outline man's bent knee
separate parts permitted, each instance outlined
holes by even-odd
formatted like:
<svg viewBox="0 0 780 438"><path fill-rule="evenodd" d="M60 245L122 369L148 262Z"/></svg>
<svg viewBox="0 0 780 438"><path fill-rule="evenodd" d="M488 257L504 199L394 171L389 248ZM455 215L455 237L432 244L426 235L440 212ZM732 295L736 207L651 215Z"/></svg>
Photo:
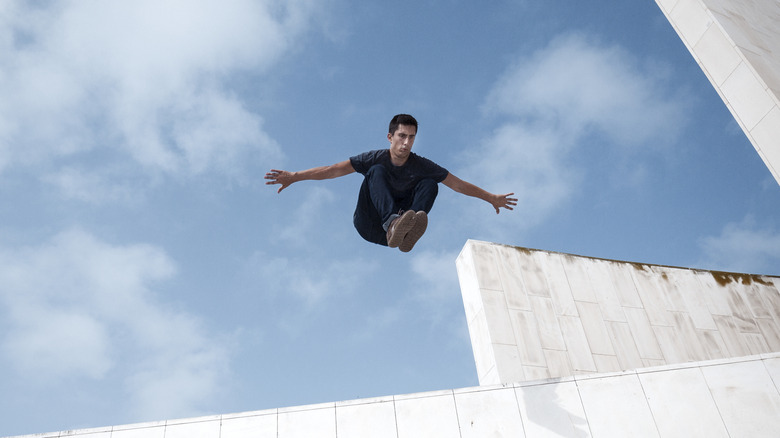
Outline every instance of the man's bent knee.
<svg viewBox="0 0 780 438"><path fill-rule="evenodd" d="M431 194L435 197L438 193L438 183L432 179L428 178L429 179L424 179L419 182L416 187L416 190L424 190Z"/></svg>
<svg viewBox="0 0 780 438"><path fill-rule="evenodd" d="M384 166L379 164L374 164L376 165L371 166L367 172L366 173L366 177L371 178L376 177L380 177L385 178L387 175L387 170Z"/></svg>
<svg viewBox="0 0 780 438"><path fill-rule="evenodd" d="M424 179L417 184L415 188L411 209L417 211L423 211L430 213L438 193L438 184L432 179Z"/></svg>

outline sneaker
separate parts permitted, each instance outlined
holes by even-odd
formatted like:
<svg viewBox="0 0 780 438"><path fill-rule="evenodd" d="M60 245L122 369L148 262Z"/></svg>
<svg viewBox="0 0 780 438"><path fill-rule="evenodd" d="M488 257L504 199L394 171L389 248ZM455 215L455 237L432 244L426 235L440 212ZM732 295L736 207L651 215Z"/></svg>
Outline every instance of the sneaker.
<svg viewBox="0 0 780 438"><path fill-rule="evenodd" d="M406 211L400 216L393 220L387 230L387 242L389 247L394 248L402 244L407 234L411 230L414 228L416 220L416 216L414 211Z"/></svg>
<svg viewBox="0 0 780 438"><path fill-rule="evenodd" d="M412 250L414 246L424 233L426 231L428 222L427 213L424 211L419 211L415 213L415 220L413 228L407 233L400 245L399 248L402 252L408 252Z"/></svg>

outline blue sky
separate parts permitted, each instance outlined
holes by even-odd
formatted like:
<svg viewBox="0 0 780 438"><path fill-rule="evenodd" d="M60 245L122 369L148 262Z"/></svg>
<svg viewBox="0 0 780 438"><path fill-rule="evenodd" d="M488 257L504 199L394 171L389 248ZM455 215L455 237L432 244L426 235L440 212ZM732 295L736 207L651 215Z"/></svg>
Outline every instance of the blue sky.
<svg viewBox="0 0 780 438"><path fill-rule="evenodd" d="M454 263L467 238L635 262L780 275L780 188L653 1L534 2L501 0L481 3L456 0L383 2L317 1L6 1L0 3L0 388L0 436L243 411L478 385ZM363 151L387 147L387 122L400 111L415 115L421 124L414 150L493 193L515 192L520 200L516 210L495 215L490 204L456 194L442 185L425 237L407 254L363 242L350 224L361 176L295 184L279 195L261 179L269 168L296 170L338 162Z"/></svg>

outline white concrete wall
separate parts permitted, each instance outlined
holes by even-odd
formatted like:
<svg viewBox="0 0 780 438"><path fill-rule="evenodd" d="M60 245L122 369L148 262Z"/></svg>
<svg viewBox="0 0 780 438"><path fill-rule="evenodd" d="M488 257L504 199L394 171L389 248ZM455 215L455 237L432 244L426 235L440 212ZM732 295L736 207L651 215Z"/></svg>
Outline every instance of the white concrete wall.
<svg viewBox="0 0 780 438"><path fill-rule="evenodd" d="M756 354L780 347L777 323L780 319L780 298L777 277L731 274L625 263L469 241L456 262L479 370L480 380L519 377L503 384L196 418L30 435L25 438L372 438L593 437L776 438L780 429L780 353ZM568 375L560 378L538 380L537 376ZM631 371L606 373L592 371L626 369ZM486 362L492 361L494 370L486 370ZM719 360L700 361L711 357L727 357Z"/></svg>
<svg viewBox="0 0 780 438"><path fill-rule="evenodd" d="M780 3L776 0L655 0L740 125L775 178L780 184Z"/></svg>
<svg viewBox="0 0 780 438"><path fill-rule="evenodd" d="M496 437L518 438L563 437L623 438L627 437L736 438L777 438L780 427L780 353L719 361L644 369L625 373L582 375L569 378L452 390L228 415L25 436L44 438L408 438L473 438Z"/></svg>
<svg viewBox="0 0 780 438"><path fill-rule="evenodd" d="M587 373L624 371L645 367L743 356L780 351L780 277L724 273L623 262L570 255L469 240L456 261L480 385L489 385Z"/></svg>

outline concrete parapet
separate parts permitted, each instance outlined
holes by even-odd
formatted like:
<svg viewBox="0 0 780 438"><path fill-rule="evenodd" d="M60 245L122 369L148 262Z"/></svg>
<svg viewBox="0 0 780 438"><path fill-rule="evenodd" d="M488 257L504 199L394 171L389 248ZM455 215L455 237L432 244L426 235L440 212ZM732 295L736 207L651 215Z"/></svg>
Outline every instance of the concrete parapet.
<svg viewBox="0 0 780 438"><path fill-rule="evenodd" d="M774 438L780 427L780 353L731 359L647 368L629 372L579 375L573 377L441 391L208 417L26 436L22 438L398 438L571 437L620 438L640 436L702 438L729 437Z"/></svg>
<svg viewBox="0 0 780 438"><path fill-rule="evenodd" d="M687 269L585 257L469 240L456 261L480 385L488 385L599 372L617 372L653 366L746 356L780 351L780 278L776 277Z"/></svg>
<svg viewBox="0 0 780 438"><path fill-rule="evenodd" d="M456 438L509 437L516 438L559 437L776 437L780 426L780 352L778 329L780 317L779 277L705 271L605 260L468 240L456 263L482 386L205 417L31 435L23 438Z"/></svg>

